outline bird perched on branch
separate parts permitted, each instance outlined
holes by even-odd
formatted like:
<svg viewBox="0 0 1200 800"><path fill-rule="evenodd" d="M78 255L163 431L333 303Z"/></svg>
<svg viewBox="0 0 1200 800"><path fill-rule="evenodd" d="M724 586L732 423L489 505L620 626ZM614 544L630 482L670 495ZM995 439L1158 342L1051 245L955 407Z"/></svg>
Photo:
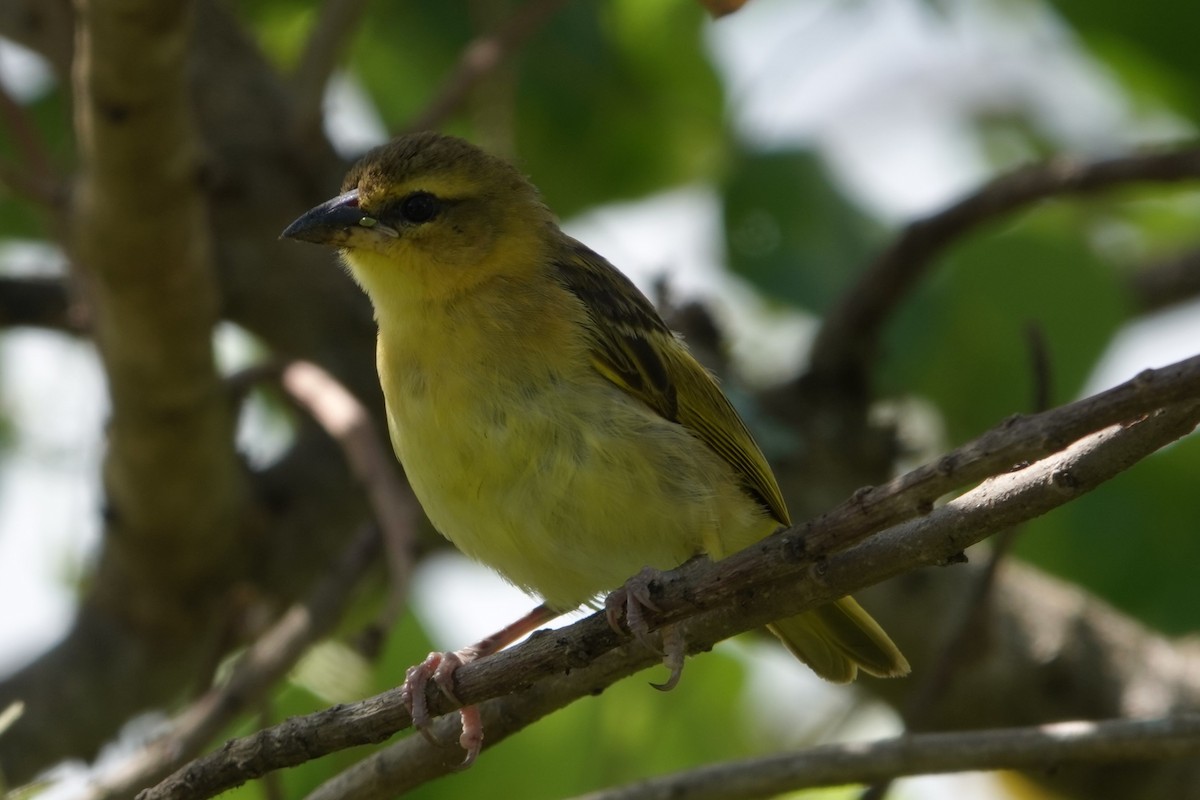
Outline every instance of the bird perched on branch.
<svg viewBox="0 0 1200 800"><path fill-rule="evenodd" d="M404 136L370 152L350 171L338 196L305 213L282 236L336 247L374 305L379 331L377 361L393 446L417 497L436 528L462 551L545 601L530 615L489 639L457 653L435 653L408 673L406 691L417 727L429 725L424 689L431 678L453 699L453 672L459 665L501 648L551 618L616 589L607 602L611 622L624 613L627 626L642 638L647 630L642 612L652 571L673 568L699 553L719 559L791 523L779 487L762 453L714 378L696 361L639 290L606 260L562 232L533 185L516 168L462 140L433 133ZM906 675L908 662L876 622L850 597L770 625L791 652L828 681L850 682L859 669L878 676ZM482 745L478 714L464 708L462 743L471 761ZM672 686L682 665L683 642L666 636Z"/></svg>

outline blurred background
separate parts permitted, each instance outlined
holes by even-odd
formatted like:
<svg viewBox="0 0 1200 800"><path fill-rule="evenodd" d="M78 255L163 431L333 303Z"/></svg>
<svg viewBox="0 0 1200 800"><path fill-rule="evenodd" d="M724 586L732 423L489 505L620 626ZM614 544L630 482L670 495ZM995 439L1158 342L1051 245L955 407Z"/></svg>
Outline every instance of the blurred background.
<svg viewBox="0 0 1200 800"><path fill-rule="evenodd" d="M513 158L541 189L567 230L633 277L715 368L779 470L796 518L815 516L866 483L876 483L986 431L1008 415L1060 404L1193 354L1200 339L1200 190L1173 178L1039 203L980 225L941 254L884 326L848 412L819 443L821 402L800 394L819 322L908 221L939 211L1008 169L1056 157L1111 158L1192 140L1200 113L1200 9L1161 0L1140 4L1028 0L756 0L716 21L694 0L458 1L426 3L251 0L226 7L196 2L188 70L216 295L212 348L219 375L228 378L269 359L304 357L323 364L377 412L368 311L332 257L273 241L289 218L336 191L342 170L369 146L428 123ZM18 686L37 669L66 681L70 670L44 654L81 633L81 607L121 616L120 601L98 603L115 539L107 466L111 377L90 336L97 301L75 243L72 195L105 153L88 152L70 72L76 18L68 3L12 2L0 16L0 325L0 671ZM471 769L419 788L414 797L560 797L688 766L824 741L877 737L902 731L903 687L825 686L768 640L745 637L689 661L679 688L663 696L638 675L547 718L490 751ZM1200 622L1193 586L1200 557L1200 449L1193 438L1159 453L1105 487L1022 528L1010 556L1132 619L1149 635L1188 635ZM262 629L230 616L271 616L308 587L366 509L350 477L291 479L294 462L332 451L301 416L268 381L238 396L233 447L245 469L260 543L228 576L198 581L220 598L251 596L246 603L206 602L194 661L219 661ZM281 685L224 735L388 689L431 648L460 648L526 612L534 602L424 532L407 611L373 653L354 641L385 593L385 576L371 575L335 635L310 650ZM180 668L166 684L101 713L62 751L24 747L19 726L0 734L0 763L15 785L58 762L41 796L71 797L141 743L213 673ZM901 780L891 798L1079 796L1016 775ZM309 481L343 497L322 516L337 534L262 533L281 493L301 494ZM286 771L273 789L247 784L226 797L300 796L365 754L355 749ZM505 55L458 95L452 81L470 43L499 30ZM906 652L927 647L910 639L894 594L864 597ZM935 609L912 605L931 639L942 639ZM88 660L113 645L70 658L76 671L108 673ZM858 797L858 788L802 793L801 797Z"/></svg>

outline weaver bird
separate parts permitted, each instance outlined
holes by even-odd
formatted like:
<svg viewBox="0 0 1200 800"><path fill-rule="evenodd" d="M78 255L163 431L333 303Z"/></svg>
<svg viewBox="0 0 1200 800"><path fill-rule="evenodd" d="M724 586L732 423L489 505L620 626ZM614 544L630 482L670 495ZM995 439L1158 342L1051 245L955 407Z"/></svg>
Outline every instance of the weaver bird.
<svg viewBox="0 0 1200 800"><path fill-rule="evenodd" d="M764 456L716 381L695 359L632 282L600 256L562 232L534 186L511 165L460 139L421 132L373 149L348 173L339 195L299 217L282 236L336 247L373 304L379 328L377 362L392 444L416 495L434 526L463 552L545 601L537 610L495 636L457 653L435 653L408 674L405 690L417 727L429 725L423 690L431 677L453 699L453 671L464 662L498 650L543 622L622 586L609 600L610 621L623 608L628 626L638 634L648 572L626 585L642 569L668 570L701 553L717 560L791 523L781 492ZM908 662L878 624L850 596L769 626L790 651L822 677L835 682L852 681L859 669L881 677L907 674ZM481 748L482 732L477 713L464 708L462 743L471 761ZM682 642L675 641L668 654L672 686L682 664Z"/></svg>

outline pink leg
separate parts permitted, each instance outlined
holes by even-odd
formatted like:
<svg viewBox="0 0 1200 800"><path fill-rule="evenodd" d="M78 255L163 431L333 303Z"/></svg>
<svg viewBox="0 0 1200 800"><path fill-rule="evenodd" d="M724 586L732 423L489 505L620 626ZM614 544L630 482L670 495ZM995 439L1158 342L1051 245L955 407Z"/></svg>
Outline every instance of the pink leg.
<svg viewBox="0 0 1200 800"><path fill-rule="evenodd" d="M528 614L494 634L464 649L453 652L433 652L421 663L408 669L402 689L402 700L410 712L414 726L434 744L439 744L428 731L431 723L426 697L427 684L432 679L442 693L455 704L462 706L454 691L454 674L459 667L500 650L560 614L542 604ZM465 768L471 764L482 750L483 732L481 716L476 706L461 707L462 732L459 741L467 754L460 768Z"/></svg>

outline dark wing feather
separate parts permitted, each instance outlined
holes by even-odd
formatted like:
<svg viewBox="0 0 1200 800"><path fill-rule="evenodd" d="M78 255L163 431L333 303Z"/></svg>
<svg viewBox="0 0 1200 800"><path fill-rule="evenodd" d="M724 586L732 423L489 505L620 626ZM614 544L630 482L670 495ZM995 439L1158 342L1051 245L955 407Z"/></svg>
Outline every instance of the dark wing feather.
<svg viewBox="0 0 1200 800"><path fill-rule="evenodd" d="M790 518L771 469L742 420L719 387L714 377L695 360L664 322L649 301L621 272L583 245L569 239L570 251L555 264L555 278L580 300L593 319L593 365L604 377L663 417L686 427L735 468L747 491L781 524L790 524Z"/></svg>

